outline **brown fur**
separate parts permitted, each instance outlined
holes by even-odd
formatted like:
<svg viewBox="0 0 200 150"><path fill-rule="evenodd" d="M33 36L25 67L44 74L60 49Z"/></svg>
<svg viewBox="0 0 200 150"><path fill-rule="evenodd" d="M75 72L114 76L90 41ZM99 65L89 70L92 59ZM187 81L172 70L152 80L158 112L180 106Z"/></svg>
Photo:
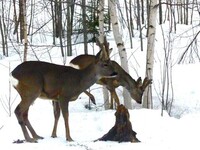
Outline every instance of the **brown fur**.
<svg viewBox="0 0 200 150"><path fill-rule="evenodd" d="M118 105L116 106L120 105L119 99L118 97L115 89L120 86L122 86L126 88L130 94L133 99L138 103L140 104L142 103L142 99L143 93L146 87L150 84L151 84L152 80L147 78L147 77L142 81L141 77L140 77L136 80L133 79L117 62L113 61L111 61L113 66L118 73L118 76L115 78L102 78L96 82L98 83L96 84L104 85L109 91L111 96L110 104L110 108L113 109L113 104L114 102ZM93 62L95 57L94 55L80 55L76 57L69 63L79 66L80 69L83 69Z"/></svg>
<svg viewBox="0 0 200 150"><path fill-rule="evenodd" d="M21 127L26 141L29 142L35 142L39 139L42 139L43 137L37 135L30 122L28 118L28 111L30 106L38 97L53 100L57 102L56 108L61 109L64 118L66 133L66 140L72 141L70 134L68 118L69 117L68 108L68 103L71 101L76 100L80 93L84 92L88 88L95 83L102 77L106 76L113 77L116 73L113 68L107 53L103 49L98 56L95 56L95 61L88 66L84 69L80 70L75 69L71 67L64 66L48 63L47 62L31 61L25 62L17 66L12 72L12 77L16 79L19 82L13 86L15 87L21 97L21 101L16 108L15 111L16 116ZM54 116L58 119L60 115L60 111ZM30 137L28 130L31 132L32 137ZM56 136L56 128L53 135ZM55 123L56 127L58 125Z"/></svg>

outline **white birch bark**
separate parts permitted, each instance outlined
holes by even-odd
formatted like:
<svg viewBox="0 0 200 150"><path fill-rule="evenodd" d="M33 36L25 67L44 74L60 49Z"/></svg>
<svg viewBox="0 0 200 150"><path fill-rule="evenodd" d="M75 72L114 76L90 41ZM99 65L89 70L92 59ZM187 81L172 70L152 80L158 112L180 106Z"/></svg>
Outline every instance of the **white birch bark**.
<svg viewBox="0 0 200 150"><path fill-rule="evenodd" d="M99 39L100 43L103 43L104 41L104 34L105 36L104 29L104 5L105 1L104 3L105 0L100 0L99 3L99 8L98 6L99 14ZM109 109L109 94L107 89L104 85L103 88L103 92L104 102L104 106L105 110Z"/></svg>
<svg viewBox="0 0 200 150"><path fill-rule="evenodd" d="M99 19L99 39L100 43L103 43L104 41L104 33L105 35L104 30L104 2L105 4L104 0L100 0L99 3L98 9L99 11L99 15L98 13Z"/></svg>
<svg viewBox="0 0 200 150"><path fill-rule="evenodd" d="M128 67L127 57L126 50L124 46L124 44L122 38L122 34L121 34L119 29L118 18L116 10L116 0L108 0L109 10L110 8L110 14L112 26L114 36L119 53L120 57L121 63L122 68L127 72L129 72ZM129 109L132 109L132 104L130 95L126 89L124 88L123 87L123 91L124 103L125 107Z"/></svg>
<svg viewBox="0 0 200 150"><path fill-rule="evenodd" d="M146 75L149 79L153 79L153 75L154 57L154 47L155 43L156 27L157 8L158 7L154 7L157 5L157 0L151 0L150 3L149 23L148 29L149 29L147 41L147 47L146 64ZM153 108L152 93L152 85L150 84L146 89L144 93L143 100L143 107L146 108Z"/></svg>

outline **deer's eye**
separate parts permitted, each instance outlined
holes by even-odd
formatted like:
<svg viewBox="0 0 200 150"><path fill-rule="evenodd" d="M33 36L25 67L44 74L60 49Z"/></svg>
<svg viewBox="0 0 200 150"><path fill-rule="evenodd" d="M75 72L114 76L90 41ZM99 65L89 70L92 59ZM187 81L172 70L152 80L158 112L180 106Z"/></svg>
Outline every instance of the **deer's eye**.
<svg viewBox="0 0 200 150"><path fill-rule="evenodd" d="M108 67L108 63L102 63L102 67Z"/></svg>
<svg viewBox="0 0 200 150"><path fill-rule="evenodd" d="M109 65L106 63L104 63L103 66L106 67Z"/></svg>

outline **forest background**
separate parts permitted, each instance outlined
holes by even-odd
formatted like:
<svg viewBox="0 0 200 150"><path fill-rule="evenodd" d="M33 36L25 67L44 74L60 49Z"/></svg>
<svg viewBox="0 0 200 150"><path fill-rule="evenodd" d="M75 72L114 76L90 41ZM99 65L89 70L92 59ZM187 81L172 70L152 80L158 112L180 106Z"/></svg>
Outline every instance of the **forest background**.
<svg viewBox="0 0 200 150"><path fill-rule="evenodd" d="M40 1L34 0L13 0L7 1L1 0L0 15L1 51L0 55L1 59L17 54L22 62L23 61L34 59L39 60L43 60L43 54L47 53L49 57L48 61L53 62L53 57L60 57L62 64L66 65L68 56L74 56L81 53L88 54L96 54L95 39L98 36L101 40L102 35L106 35L108 39L113 37L115 41L114 50L112 57L120 56L118 62L129 73L128 59L136 59L133 65L136 76L146 76L153 79L153 69L156 58L154 50L156 31L159 28L162 33L162 46L159 50L162 54L161 58L157 58L162 62L162 70L160 82L161 88L159 95L162 109L166 110L170 113L173 100L172 66L175 64L186 63L193 63L199 60L198 46L199 25L200 5L197 0L179 0L175 1L155 0L127 0L121 1L115 0L110 0L106 1L102 0L92 1L88 0L71 0L67 1L57 0L44 0ZM150 85L144 93L143 108L153 108L152 91L152 86ZM127 108L132 108L131 98L124 88L123 98L124 96L124 103ZM137 57L133 54L137 51L141 51L146 57L142 62L138 62ZM142 64L146 64L146 71L141 74L137 67ZM186 30L178 34L177 25L185 25ZM178 41L185 43L181 48L173 47ZM52 56L51 51L57 49L57 56ZM108 99L108 93L104 89L104 99ZM163 31L163 26L167 26L169 32ZM140 45L136 47L135 41L139 41ZM191 30L193 34L189 35L187 33ZM179 53L177 54L175 59L173 53ZM88 50L92 47L93 51ZM84 46L80 49L80 45Z"/></svg>

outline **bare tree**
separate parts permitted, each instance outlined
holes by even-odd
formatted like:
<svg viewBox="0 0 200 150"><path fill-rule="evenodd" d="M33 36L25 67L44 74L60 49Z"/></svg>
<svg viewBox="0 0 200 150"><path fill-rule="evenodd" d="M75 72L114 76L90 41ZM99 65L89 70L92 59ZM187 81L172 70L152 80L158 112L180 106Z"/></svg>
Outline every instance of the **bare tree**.
<svg viewBox="0 0 200 150"><path fill-rule="evenodd" d="M118 19L116 9L116 1L114 0L110 0L108 1L109 3L110 15L111 19L112 27L115 40L119 53L120 57L121 63L122 68L127 72L129 72L128 66L127 55L123 40L122 41L122 36L119 29ZM123 89L124 105L127 107L125 108L132 109L131 97L130 96L128 92L124 87Z"/></svg>
<svg viewBox="0 0 200 150"><path fill-rule="evenodd" d="M187 57L189 60L189 62L191 62L190 57L193 58L193 54L194 56L196 55L197 60L200 61L200 57L198 51L196 47L198 47L197 45L198 41L197 43L197 37L199 36L200 32L199 30L198 32L194 34L192 39L188 46L187 47L181 55L180 58L178 62L179 64L184 62ZM195 45L197 46L192 46ZM188 54L189 56L186 55Z"/></svg>
<svg viewBox="0 0 200 150"><path fill-rule="evenodd" d="M165 35L161 24L162 33L163 37L163 42L164 46L163 51L164 49L164 57L163 62L159 63L163 66L161 66L162 70L161 79L162 80L161 83L162 84L161 89L161 107L162 109L161 114L163 117L163 111L166 110L170 116L171 112L171 110L174 99L174 94L172 80L172 62L173 64L172 58L172 54L173 44L174 38L173 40L172 34L170 31L166 37Z"/></svg>
<svg viewBox="0 0 200 150"><path fill-rule="evenodd" d="M140 9L140 2L141 1L137 0L137 28L139 29L140 35L140 43L141 51L143 51L143 44L142 31L141 22Z"/></svg>
<svg viewBox="0 0 200 150"><path fill-rule="evenodd" d="M183 19L182 6L182 0L177 0L177 13L178 19L177 17L178 21L177 19L178 23L182 24L183 23Z"/></svg>
<svg viewBox="0 0 200 150"><path fill-rule="evenodd" d="M2 3L2 7L1 8L2 12L2 16L0 13L0 32L2 41L2 45L3 55L7 57L8 57L8 44L7 40L8 36L8 30L7 26L5 22L5 16L6 12L4 10L4 5L5 5L3 1L0 3ZM11 6L11 3L10 4Z"/></svg>
<svg viewBox="0 0 200 150"><path fill-rule="evenodd" d="M132 6L133 5L132 2L133 4L132 0L129 0L129 6L130 12L129 10L130 15L129 13L130 21L130 28L132 37L134 37L134 31L133 33L134 27L133 19L134 21L133 16L132 9L133 11Z"/></svg>
<svg viewBox="0 0 200 150"><path fill-rule="evenodd" d="M100 0L99 2L98 11L99 9L98 13L99 11L98 17L99 15L99 39L100 43L103 43L104 41L105 32L104 31L104 12L105 0ZM105 89L107 88L103 86L103 90L104 102L104 106L105 110L109 109L109 94L107 89Z"/></svg>
<svg viewBox="0 0 200 150"><path fill-rule="evenodd" d="M161 18L163 18L162 15L163 17L162 10L162 2L161 4L162 0L159 0L159 24L162 24L163 19Z"/></svg>
<svg viewBox="0 0 200 150"><path fill-rule="evenodd" d="M0 32L2 41L2 45L3 55L6 56L6 44L5 39L6 41L5 35L5 31L4 33L5 29L4 31L4 25L3 21L4 21L1 16L0 14Z"/></svg>
<svg viewBox="0 0 200 150"><path fill-rule="evenodd" d="M153 75L154 57L154 47L155 43L156 27L157 8L157 0L150 0L150 8L148 14L149 14L148 27L147 47L146 65L146 75L149 79L153 79ZM151 108L153 107L152 94L152 85L150 84L146 89L144 93L143 103L143 107L146 108Z"/></svg>
<svg viewBox="0 0 200 150"><path fill-rule="evenodd" d="M71 39L72 31L72 22L73 18L70 18L74 16L72 15L73 11L74 5L71 4L73 4L73 0L70 0L68 4L67 2L67 17L66 15L67 19L67 54L68 56L72 56L72 37Z"/></svg>
<svg viewBox="0 0 200 150"><path fill-rule="evenodd" d="M27 61L27 58L28 44L27 29L27 23L26 8L26 0L22 0L22 11L21 9L22 13L21 11L24 20L23 21L23 31L24 45L24 54L23 61Z"/></svg>
<svg viewBox="0 0 200 150"><path fill-rule="evenodd" d="M88 50L87 41L88 41L87 36L88 35L87 31L87 27L86 12L86 0L82 0L82 16L83 20L82 18L83 30L83 36L84 46L84 50L85 54L88 54Z"/></svg>
<svg viewBox="0 0 200 150"><path fill-rule="evenodd" d="M130 13L131 9L128 8L128 5L126 0L125 0L124 4L125 3L126 12L127 26L129 33L130 47L133 48L133 46L132 37L133 37L131 29L132 29L131 26L129 19L130 19L129 15L131 15L131 11ZM130 10L130 11L129 12L129 10Z"/></svg>
<svg viewBox="0 0 200 150"><path fill-rule="evenodd" d="M52 24L53 32L52 30L53 36L52 34L53 41L53 45L57 44L56 43L55 41L56 35L56 17L55 10L54 12L55 6L57 4L53 4L56 2L50 1L51 3L50 2L51 6L51 12L52 20Z"/></svg>

